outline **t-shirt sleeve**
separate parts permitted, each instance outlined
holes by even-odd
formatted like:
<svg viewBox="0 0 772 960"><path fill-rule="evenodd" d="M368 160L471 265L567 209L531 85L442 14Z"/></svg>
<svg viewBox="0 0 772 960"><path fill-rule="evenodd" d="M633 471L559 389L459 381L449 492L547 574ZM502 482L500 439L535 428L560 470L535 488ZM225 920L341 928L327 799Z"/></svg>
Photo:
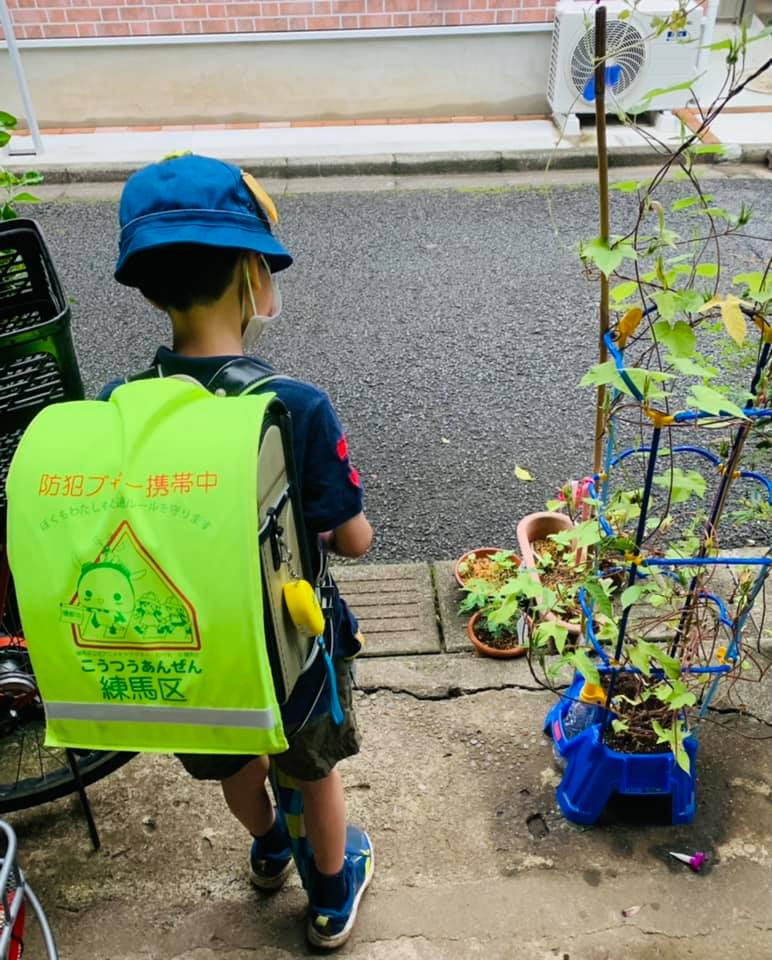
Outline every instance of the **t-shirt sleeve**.
<svg viewBox="0 0 772 960"><path fill-rule="evenodd" d="M360 513L363 507L362 485L358 471L351 462L345 432L328 398L325 394L316 407L309 422L303 472L303 509L307 525L318 533L334 529Z"/></svg>

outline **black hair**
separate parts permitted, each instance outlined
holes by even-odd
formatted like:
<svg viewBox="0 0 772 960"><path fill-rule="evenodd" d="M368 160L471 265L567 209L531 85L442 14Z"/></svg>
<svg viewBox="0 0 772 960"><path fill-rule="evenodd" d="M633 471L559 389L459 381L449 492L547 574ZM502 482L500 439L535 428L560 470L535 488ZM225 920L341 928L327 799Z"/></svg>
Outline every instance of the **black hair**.
<svg viewBox="0 0 772 960"><path fill-rule="evenodd" d="M231 282L236 268L245 251L235 248L227 248L186 243L151 248L138 252L130 258L128 280L131 286L137 287L144 296L165 310L173 309L185 311L194 307L213 303L221 297Z"/></svg>

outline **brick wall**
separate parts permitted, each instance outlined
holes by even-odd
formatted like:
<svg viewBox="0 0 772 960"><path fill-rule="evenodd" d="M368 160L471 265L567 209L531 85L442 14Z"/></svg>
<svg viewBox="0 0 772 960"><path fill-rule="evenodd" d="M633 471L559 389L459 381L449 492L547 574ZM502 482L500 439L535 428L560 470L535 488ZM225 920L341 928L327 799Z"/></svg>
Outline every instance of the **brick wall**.
<svg viewBox="0 0 772 960"><path fill-rule="evenodd" d="M150 4L140 0L7 0L18 39L32 39L267 32L506 24L552 20L555 0L256 0L233 0L217 3L171 0Z"/></svg>

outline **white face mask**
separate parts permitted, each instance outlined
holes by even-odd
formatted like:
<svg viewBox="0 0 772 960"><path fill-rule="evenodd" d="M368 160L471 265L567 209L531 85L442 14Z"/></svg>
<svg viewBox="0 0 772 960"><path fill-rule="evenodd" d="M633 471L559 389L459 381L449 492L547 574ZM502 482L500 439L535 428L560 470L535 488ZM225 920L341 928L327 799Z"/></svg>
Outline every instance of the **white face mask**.
<svg viewBox="0 0 772 960"><path fill-rule="evenodd" d="M245 259L243 268L245 280L252 311L242 334L242 343L245 354L254 352L257 342L266 326L278 318L282 309L282 299L281 290L276 279L272 275L264 258L260 259L271 277L272 305L270 315L263 315L258 313L247 262Z"/></svg>

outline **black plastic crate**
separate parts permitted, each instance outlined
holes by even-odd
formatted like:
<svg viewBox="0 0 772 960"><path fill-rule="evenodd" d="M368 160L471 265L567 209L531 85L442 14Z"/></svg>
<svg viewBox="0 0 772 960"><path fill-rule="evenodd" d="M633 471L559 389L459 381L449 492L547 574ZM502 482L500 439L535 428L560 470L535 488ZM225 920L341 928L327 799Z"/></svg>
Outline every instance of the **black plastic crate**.
<svg viewBox="0 0 772 960"><path fill-rule="evenodd" d="M69 321L69 310L46 244L38 225L32 220L18 219L0 222L0 348L11 342L19 342L20 338L40 332L50 324L62 325Z"/></svg>
<svg viewBox="0 0 772 960"><path fill-rule="evenodd" d="M54 356L46 352L35 352L4 363L0 362L0 417L32 408L36 410L49 403L65 399L65 387L61 372Z"/></svg>
<svg viewBox="0 0 772 960"><path fill-rule="evenodd" d="M5 483L11 460L25 429L37 413L50 403L83 398L83 390L70 333L70 312L48 250L37 224L30 220L0 221L0 534L6 505Z"/></svg>
<svg viewBox="0 0 772 960"><path fill-rule="evenodd" d="M0 513L3 511L7 503L5 486L8 472L12 458L20 441L26 425L17 427L7 432L4 430L0 431Z"/></svg>

